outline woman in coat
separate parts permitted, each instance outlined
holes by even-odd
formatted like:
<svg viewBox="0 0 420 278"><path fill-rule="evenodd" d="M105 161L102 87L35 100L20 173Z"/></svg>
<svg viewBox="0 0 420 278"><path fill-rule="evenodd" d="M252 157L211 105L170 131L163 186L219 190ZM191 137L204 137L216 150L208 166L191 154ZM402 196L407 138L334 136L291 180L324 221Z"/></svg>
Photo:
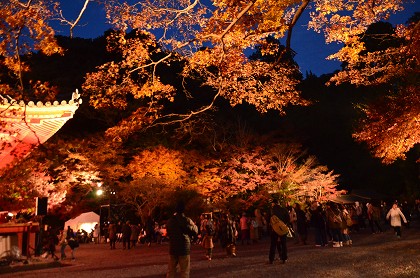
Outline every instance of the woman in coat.
<svg viewBox="0 0 420 278"><path fill-rule="evenodd" d="M401 218L403 219L404 223L407 223L407 221L404 215L398 206L397 203L394 203L392 207L389 211L386 217L387 221L388 220L390 219L390 223L394 230L397 236L397 238L400 238L401 236Z"/></svg>
<svg viewBox="0 0 420 278"><path fill-rule="evenodd" d="M225 248L228 257L229 256L236 257L236 243L237 231L235 223L231 220L228 214L224 214L220 223L219 235L220 241L222 248Z"/></svg>

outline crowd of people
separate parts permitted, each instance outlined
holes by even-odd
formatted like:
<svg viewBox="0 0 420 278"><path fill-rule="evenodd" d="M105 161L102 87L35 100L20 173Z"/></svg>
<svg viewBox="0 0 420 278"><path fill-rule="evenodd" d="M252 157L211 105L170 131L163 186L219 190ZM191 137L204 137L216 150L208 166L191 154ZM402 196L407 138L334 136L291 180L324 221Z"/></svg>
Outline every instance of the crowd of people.
<svg viewBox="0 0 420 278"><path fill-rule="evenodd" d="M258 244L261 239L267 238L270 243L268 254L268 263L272 264L277 252L281 262L286 263L288 258L287 251L287 243L307 245L312 243L316 247L326 247L330 246L334 248L353 245L351 234L364 230L369 231L373 234L382 233L390 228L394 229L396 238L402 237L401 225L409 227L411 219L414 214L420 220L420 200L417 200L415 205L410 207L406 202L402 203L394 202L390 205L383 201L379 202L373 201L364 203L358 202L347 204L342 204L331 202L321 204L317 202L288 205L280 204L278 200L273 200L269 208L258 208L235 215L225 212L203 213L200 218L194 221L184 215L184 206L178 205L175 214L162 225L150 218L143 225L132 223L130 221L110 223L101 232L98 224L88 233L81 231L74 232L70 226L60 230L58 234L50 227L46 232L45 241L45 254L57 260L59 259L55 252L56 245L60 247L61 259L66 259L66 248L70 249L71 259L75 259L75 251L80 243L108 243L111 249L116 249L117 242L124 249L130 249L135 247L139 244L149 245L169 242L170 258L168 276L173 278L177 264L186 275L190 267L189 257L191 245L195 244L203 246L203 256L208 260L212 260L214 247L220 246L224 249L227 257L237 257L237 245ZM273 226L273 216L288 226L288 232L280 234Z"/></svg>
<svg viewBox="0 0 420 278"><path fill-rule="evenodd" d="M380 202L341 204L330 202L323 205L317 202L306 204L304 209L299 203L292 206L281 206L278 200L272 200L270 212L262 212L257 208L250 216L245 212L239 217L233 217L226 213L217 215L203 214L200 220L195 223L183 214L183 210L177 210L173 219L180 217L184 219L182 226L179 220L172 220L168 227L168 231L170 247L170 259L167 277L175 277L176 266L180 265L180 273L182 277L188 277L190 266L190 247L195 238L200 239L196 242L202 245L205 251L205 256L208 260L212 260L212 250L218 240L221 247L225 248L227 256L236 257L236 245L258 243L258 239L265 236L269 236L270 244L268 255L268 263L273 264L277 252L281 262L285 264L288 258L287 247L287 237L295 237L295 244L308 244L308 232L313 230L316 247L324 247L331 246L335 248L352 245L351 233L366 229L371 229L372 234L381 233L390 226L394 229L396 238L401 238L401 227L403 223L409 227L411 216L415 213L420 220L420 201L416 201L416 205L409 209L407 203L399 204L396 200L389 208L385 202ZM288 226L288 232L279 232L274 226L279 222Z"/></svg>

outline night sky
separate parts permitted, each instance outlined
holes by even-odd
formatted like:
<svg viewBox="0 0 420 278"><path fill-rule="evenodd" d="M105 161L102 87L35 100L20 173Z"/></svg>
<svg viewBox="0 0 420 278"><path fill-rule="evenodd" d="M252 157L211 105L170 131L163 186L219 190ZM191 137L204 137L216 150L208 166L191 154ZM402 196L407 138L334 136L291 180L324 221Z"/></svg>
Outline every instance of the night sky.
<svg viewBox="0 0 420 278"><path fill-rule="evenodd" d="M301 69L302 74L311 71L318 76L326 73L330 73L340 68L340 62L336 61L331 61L324 59L329 55L336 52L341 46L335 43L325 44L323 35L307 29L305 25L309 16L309 12L307 9L304 15L297 23L293 32L292 43L292 47L297 54L295 58ZM74 28L74 36L84 38L96 38L102 35L108 29L112 27L106 24L105 14L101 7L94 2L90 2L83 16L79 27ZM85 0L62 0L62 7L64 16L72 20L76 18L84 4ZM398 14L392 15L389 21L393 24L401 23L405 23L416 11L420 11L420 4L417 2L406 5L406 9ZM69 27L61 27L57 24L52 25L59 30L58 35L69 36Z"/></svg>

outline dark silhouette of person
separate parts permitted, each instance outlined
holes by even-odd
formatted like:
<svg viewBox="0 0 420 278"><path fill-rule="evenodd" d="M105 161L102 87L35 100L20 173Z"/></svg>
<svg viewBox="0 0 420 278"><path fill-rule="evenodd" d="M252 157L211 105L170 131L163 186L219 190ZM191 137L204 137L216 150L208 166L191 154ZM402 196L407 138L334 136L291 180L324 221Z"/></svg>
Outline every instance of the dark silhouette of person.
<svg viewBox="0 0 420 278"><path fill-rule="evenodd" d="M276 248L278 252L281 260L284 264L288 259L287 252L287 243L286 245L287 238L287 234L283 235L277 234L271 227L270 236L270 241L269 260L269 264L273 264L275 258ZM272 200L271 216L275 215L287 225L288 225L290 221L290 217L288 212L286 208L280 206L278 200Z"/></svg>
<svg viewBox="0 0 420 278"><path fill-rule="evenodd" d="M168 220L167 225L167 234L169 238L169 250L170 258L168 268L167 277L170 278L175 277L177 265L180 267L181 277L189 277L190 267L190 260L191 238L198 234L198 228L193 221L184 215L185 206L183 202L179 202L176 207L176 213Z"/></svg>

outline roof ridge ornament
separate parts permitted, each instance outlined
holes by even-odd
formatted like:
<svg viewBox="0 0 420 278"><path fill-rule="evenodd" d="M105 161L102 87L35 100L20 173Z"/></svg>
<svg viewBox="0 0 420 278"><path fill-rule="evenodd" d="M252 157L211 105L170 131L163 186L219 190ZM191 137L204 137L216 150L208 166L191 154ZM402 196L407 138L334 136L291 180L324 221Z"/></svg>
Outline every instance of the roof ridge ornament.
<svg viewBox="0 0 420 278"><path fill-rule="evenodd" d="M31 107L40 107L47 106L45 107L64 105L62 106L69 105L74 105L78 106L82 104L81 94L79 92L76 88L74 93L73 91L70 101L63 100L60 102L56 100L55 99L52 103L48 101L44 103L42 101L38 101L36 102L31 100L26 103L22 100L18 101L14 99L7 95L4 95L0 94L0 106L4 105L13 106L18 106L22 107L26 106Z"/></svg>
<svg viewBox="0 0 420 278"><path fill-rule="evenodd" d="M0 122L6 124L0 130L0 142L3 146L0 150L0 171L12 165L30 153L34 148L48 140L52 136L69 120L71 119L76 111L83 102L77 88L69 101L63 100L60 102L56 100L52 102L48 100L44 103L40 101L30 101L26 104L22 99L18 101L6 95L4 96L0 94Z"/></svg>

